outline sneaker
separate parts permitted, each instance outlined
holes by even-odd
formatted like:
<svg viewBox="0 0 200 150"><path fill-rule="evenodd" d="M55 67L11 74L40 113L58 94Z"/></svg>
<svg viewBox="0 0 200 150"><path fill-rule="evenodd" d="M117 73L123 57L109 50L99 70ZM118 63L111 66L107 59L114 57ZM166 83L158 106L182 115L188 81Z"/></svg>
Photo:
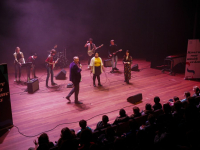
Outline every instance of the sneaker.
<svg viewBox="0 0 200 150"><path fill-rule="evenodd" d="M17 79L15 77L14 82L17 82Z"/></svg>
<svg viewBox="0 0 200 150"><path fill-rule="evenodd" d="M70 103L71 102L70 97L66 96L66 98L69 102Z"/></svg>
<svg viewBox="0 0 200 150"><path fill-rule="evenodd" d="M110 72L110 73L114 73L114 69L113 68Z"/></svg>

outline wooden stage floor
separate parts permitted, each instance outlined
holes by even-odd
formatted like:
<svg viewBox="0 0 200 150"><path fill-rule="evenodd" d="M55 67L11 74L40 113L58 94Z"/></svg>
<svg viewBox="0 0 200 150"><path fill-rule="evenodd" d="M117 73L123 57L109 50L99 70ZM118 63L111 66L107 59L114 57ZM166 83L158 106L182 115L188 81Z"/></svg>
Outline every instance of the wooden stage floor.
<svg viewBox="0 0 200 150"><path fill-rule="evenodd" d="M67 80L54 80L58 85L54 87L46 88L45 86L46 72L45 67L43 70L39 70L36 75L39 77L39 83L40 89L33 94L29 94L23 91L26 89L26 85L14 83L14 71L9 68L9 77L12 111L14 125L18 127L21 133L31 137L26 137L19 134L17 128L13 127L10 131L6 132L0 139L0 150L26 150L33 145L33 140L37 138L39 133L51 130L48 133L51 142L53 142L59 139L61 129L66 126L73 129L77 132L79 129L78 121L82 119L88 120L88 126L94 129L98 121L100 121L103 114L108 114L111 124L118 114L119 109L124 108L127 112L128 116L132 114L132 110L133 104L126 102L128 97L142 92L143 98L141 103L137 104L140 110L144 109L146 103L150 103L153 104L153 98L156 96L160 96L162 105L174 96L178 96L180 99L184 98L182 94L186 91L189 91L193 93L192 88L194 85L200 86L200 82L196 81L184 80L184 74L177 74L174 76L170 76L168 72L163 73L159 70L150 68L150 62L146 62L145 60L134 60L133 64L138 63L140 71L138 72L132 72L132 78L129 85L124 82L123 67L121 60L118 64L119 71L112 74L110 72L110 68L106 68L106 73L101 74L101 80L103 87L93 87L92 82L92 75L88 69L86 64L83 64L82 81L80 84L80 89L79 100L84 103L81 105L77 105L73 103L67 105L67 101L65 98L71 89L66 87L69 82L68 78L69 74L69 68L64 68L67 72ZM25 71L22 71L23 75L21 79L25 81L26 75ZM56 75L61 69L54 70L54 75ZM71 100L73 101L74 97L72 94Z"/></svg>

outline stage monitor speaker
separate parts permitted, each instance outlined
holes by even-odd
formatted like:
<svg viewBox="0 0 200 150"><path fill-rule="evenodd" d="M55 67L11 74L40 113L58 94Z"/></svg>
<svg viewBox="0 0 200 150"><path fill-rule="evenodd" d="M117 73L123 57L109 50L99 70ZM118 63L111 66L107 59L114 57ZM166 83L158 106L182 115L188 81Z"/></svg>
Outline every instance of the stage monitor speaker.
<svg viewBox="0 0 200 150"><path fill-rule="evenodd" d="M104 67L112 67L112 60L110 59L106 59L108 60L104 60Z"/></svg>
<svg viewBox="0 0 200 150"><path fill-rule="evenodd" d="M138 66L138 64L136 64L132 66L131 70L134 71L139 71Z"/></svg>
<svg viewBox="0 0 200 150"><path fill-rule="evenodd" d="M63 69L54 77L58 80L65 80L66 78L66 71Z"/></svg>
<svg viewBox="0 0 200 150"><path fill-rule="evenodd" d="M133 104L134 104L141 101L142 99L142 93L139 93L133 96L128 97L127 100L129 102Z"/></svg>
<svg viewBox="0 0 200 150"><path fill-rule="evenodd" d="M27 87L28 93L33 93L39 89L39 82L37 78L33 78L35 79L31 79L31 80L27 82Z"/></svg>

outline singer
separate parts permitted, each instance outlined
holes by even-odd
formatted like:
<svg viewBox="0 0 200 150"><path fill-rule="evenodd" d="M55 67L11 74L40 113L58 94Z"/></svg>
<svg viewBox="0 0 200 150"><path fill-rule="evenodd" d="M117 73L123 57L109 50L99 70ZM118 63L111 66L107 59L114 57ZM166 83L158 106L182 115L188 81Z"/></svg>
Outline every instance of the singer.
<svg viewBox="0 0 200 150"><path fill-rule="evenodd" d="M96 87L95 81L97 77L98 80L98 86L102 86L100 82L100 74L102 73L102 69L104 72L104 68L102 60L99 56L99 53L97 52L95 52L95 56L91 59L90 65L91 69L91 73L93 73L93 86Z"/></svg>
<svg viewBox="0 0 200 150"><path fill-rule="evenodd" d="M73 88L70 92L66 97L67 101L68 99L70 103L71 102L70 97L74 92L75 94L75 104L82 104L82 102L78 101L79 88L79 84L81 80L81 76L82 66L79 61L79 57L77 56L76 55L73 59L75 60L70 64L70 81L72 81L74 87Z"/></svg>

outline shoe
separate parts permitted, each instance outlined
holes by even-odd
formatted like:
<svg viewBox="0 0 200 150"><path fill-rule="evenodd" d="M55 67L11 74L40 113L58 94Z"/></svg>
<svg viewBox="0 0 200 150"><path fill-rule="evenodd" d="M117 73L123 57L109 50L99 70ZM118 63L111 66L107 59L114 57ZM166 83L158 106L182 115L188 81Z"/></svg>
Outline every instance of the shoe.
<svg viewBox="0 0 200 150"><path fill-rule="evenodd" d="M114 70L120 70L118 68L114 68Z"/></svg>
<svg viewBox="0 0 200 150"><path fill-rule="evenodd" d="M70 97L67 96L66 99L71 103Z"/></svg>
<svg viewBox="0 0 200 150"><path fill-rule="evenodd" d="M34 76L34 78L39 78L36 76Z"/></svg>
<svg viewBox="0 0 200 150"><path fill-rule="evenodd" d="M48 87L50 86L46 85L47 88L50 88Z"/></svg>
<svg viewBox="0 0 200 150"><path fill-rule="evenodd" d="M52 83L51 85L58 85L56 83Z"/></svg>
<svg viewBox="0 0 200 150"><path fill-rule="evenodd" d="M126 81L127 84L129 84L129 81Z"/></svg>
<svg viewBox="0 0 200 150"><path fill-rule="evenodd" d="M94 87L96 87L96 84L93 84Z"/></svg>
<svg viewBox="0 0 200 150"><path fill-rule="evenodd" d="M114 69L113 68L110 72L110 73L114 73Z"/></svg>
<svg viewBox="0 0 200 150"><path fill-rule="evenodd" d="M79 101L75 101L75 104L83 104L83 103Z"/></svg>
<svg viewBox="0 0 200 150"><path fill-rule="evenodd" d="M126 80L123 81L126 82Z"/></svg>
<svg viewBox="0 0 200 150"><path fill-rule="evenodd" d="M99 82L98 86L102 86Z"/></svg>
<svg viewBox="0 0 200 150"><path fill-rule="evenodd" d="M17 79L15 77L14 82L17 82Z"/></svg>
<svg viewBox="0 0 200 150"><path fill-rule="evenodd" d="M20 77L18 81L21 82Z"/></svg>

